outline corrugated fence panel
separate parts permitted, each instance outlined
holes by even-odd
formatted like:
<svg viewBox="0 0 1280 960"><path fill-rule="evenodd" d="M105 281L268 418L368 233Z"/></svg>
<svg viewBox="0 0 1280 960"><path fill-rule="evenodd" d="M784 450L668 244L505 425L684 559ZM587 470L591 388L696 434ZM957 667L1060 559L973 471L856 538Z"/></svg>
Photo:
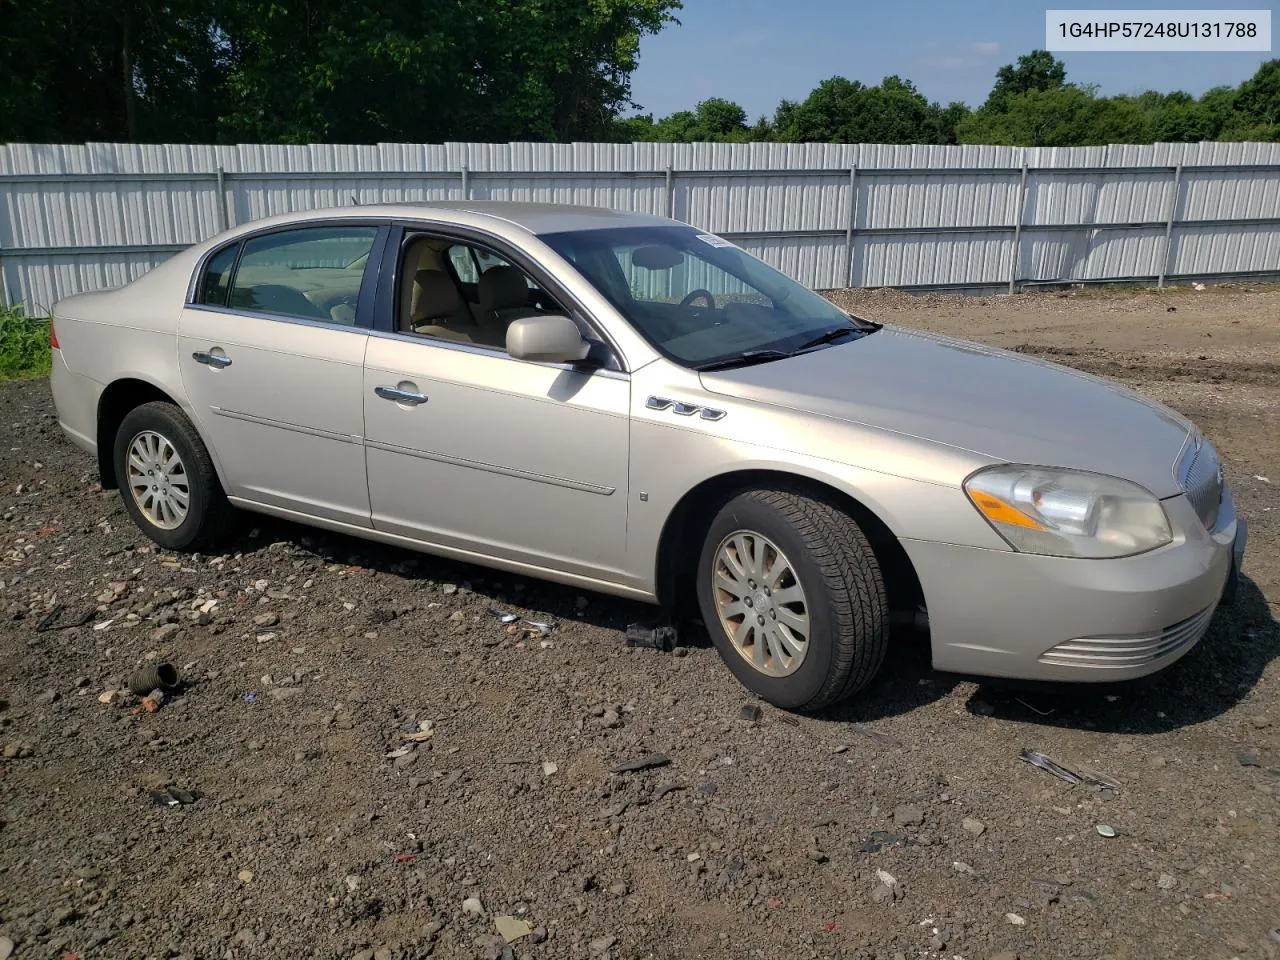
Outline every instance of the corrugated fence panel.
<svg viewBox="0 0 1280 960"><path fill-rule="evenodd" d="M674 217L726 236L809 286L1005 287L1022 283L1204 277L1280 272L1280 143L1114 145L1080 148L850 144L471 143L344 145L147 145L92 143L80 145L0 144L0 278L4 299L41 313L60 297L131 281L176 249L270 214L329 207L463 198L588 204Z"/></svg>

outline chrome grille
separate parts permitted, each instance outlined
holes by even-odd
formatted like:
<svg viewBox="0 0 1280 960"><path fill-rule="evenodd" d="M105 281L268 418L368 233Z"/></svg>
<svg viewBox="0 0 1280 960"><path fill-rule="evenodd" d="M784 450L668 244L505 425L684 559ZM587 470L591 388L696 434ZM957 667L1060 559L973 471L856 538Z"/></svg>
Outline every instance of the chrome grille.
<svg viewBox="0 0 1280 960"><path fill-rule="evenodd" d="M1221 504L1223 489L1220 457L1211 444L1202 438L1195 438L1194 443L1189 443L1178 464L1177 479L1184 492L1204 526L1211 531L1215 526Z"/></svg>
<svg viewBox="0 0 1280 960"><path fill-rule="evenodd" d="M1189 618L1150 635L1119 637L1093 637L1079 638L1061 643L1042 654L1039 659L1043 663L1081 667L1120 668L1140 666L1188 649L1201 639L1207 630L1217 604L1208 607Z"/></svg>

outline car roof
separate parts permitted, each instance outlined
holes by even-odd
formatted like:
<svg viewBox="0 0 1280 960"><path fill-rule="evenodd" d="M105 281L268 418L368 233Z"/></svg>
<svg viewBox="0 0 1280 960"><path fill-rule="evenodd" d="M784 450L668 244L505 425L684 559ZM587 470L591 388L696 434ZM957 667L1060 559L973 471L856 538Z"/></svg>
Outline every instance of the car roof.
<svg viewBox="0 0 1280 960"><path fill-rule="evenodd" d="M274 216L243 227L366 215L392 219L413 219L426 218L447 222L461 218L470 221L477 218L516 225L533 234L548 234L568 231L603 229L613 227L671 225L679 222L655 215L585 205L483 200L460 200L407 203L381 203L353 205L337 208L302 211Z"/></svg>

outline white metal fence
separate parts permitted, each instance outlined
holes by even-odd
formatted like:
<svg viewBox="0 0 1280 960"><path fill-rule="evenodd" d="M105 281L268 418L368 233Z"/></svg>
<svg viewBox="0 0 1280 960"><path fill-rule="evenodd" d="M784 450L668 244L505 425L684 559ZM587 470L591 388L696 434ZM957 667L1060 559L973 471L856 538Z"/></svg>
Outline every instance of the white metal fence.
<svg viewBox="0 0 1280 960"><path fill-rule="evenodd" d="M672 216L725 236L810 286L1011 289L1030 284L1221 277L1280 273L1280 144L1217 143L1071 148L1038 148L791 144L511 144L240 146L0 144L0 298L40 315L61 296L124 284L180 249L225 229L269 214L322 207L459 198L529 200L600 205Z"/></svg>

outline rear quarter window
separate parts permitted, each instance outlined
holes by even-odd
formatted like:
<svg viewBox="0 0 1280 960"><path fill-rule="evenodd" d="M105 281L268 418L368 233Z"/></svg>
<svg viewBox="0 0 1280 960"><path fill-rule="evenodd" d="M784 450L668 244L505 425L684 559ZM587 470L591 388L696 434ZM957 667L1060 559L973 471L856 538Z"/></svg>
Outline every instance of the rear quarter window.
<svg viewBox="0 0 1280 960"><path fill-rule="evenodd" d="M203 278L197 293L196 302L205 305L226 306L231 276L240 248L240 244L233 244L214 255L206 264Z"/></svg>

